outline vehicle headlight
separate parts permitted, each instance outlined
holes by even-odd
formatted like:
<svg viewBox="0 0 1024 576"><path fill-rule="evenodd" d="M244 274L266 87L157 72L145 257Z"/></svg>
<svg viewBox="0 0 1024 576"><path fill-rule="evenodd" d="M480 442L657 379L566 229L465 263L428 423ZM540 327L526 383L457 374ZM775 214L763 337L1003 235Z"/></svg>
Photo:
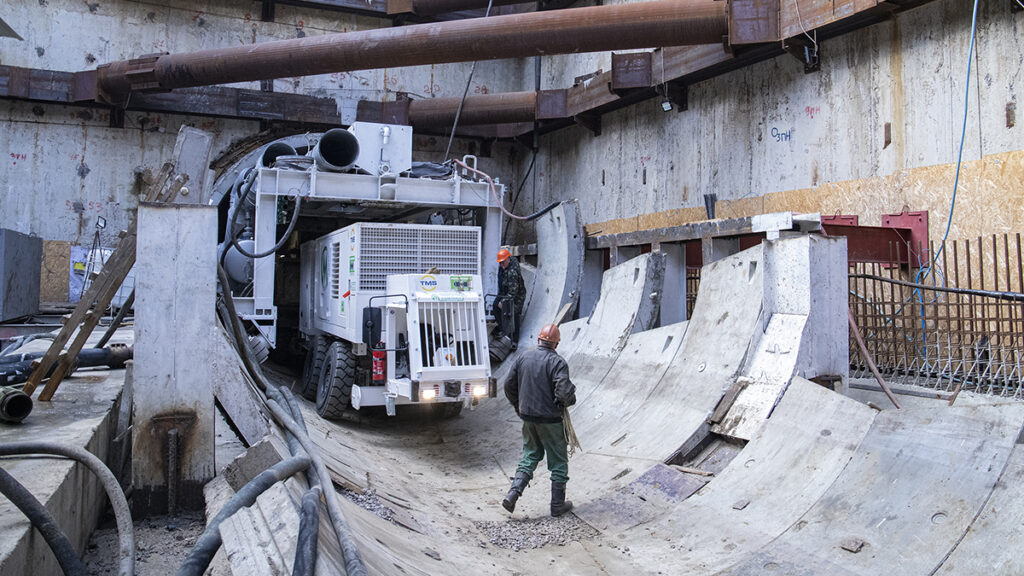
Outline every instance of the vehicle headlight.
<svg viewBox="0 0 1024 576"><path fill-rule="evenodd" d="M487 385L474 385L472 388L472 395L475 397L482 397L488 394Z"/></svg>
<svg viewBox="0 0 1024 576"><path fill-rule="evenodd" d="M436 391L431 388L421 391L420 395L422 400L433 400L436 396Z"/></svg>

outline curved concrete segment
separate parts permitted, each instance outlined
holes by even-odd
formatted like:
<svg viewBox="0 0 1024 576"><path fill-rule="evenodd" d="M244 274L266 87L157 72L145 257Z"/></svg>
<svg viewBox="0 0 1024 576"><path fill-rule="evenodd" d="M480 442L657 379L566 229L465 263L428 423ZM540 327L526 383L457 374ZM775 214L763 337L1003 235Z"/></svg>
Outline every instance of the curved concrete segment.
<svg viewBox="0 0 1024 576"><path fill-rule="evenodd" d="M538 264L535 268L523 263L524 277L528 274L533 276L522 320L519 346L530 346L535 344L539 331L544 325L553 321L564 305L571 304L574 308L578 304L584 257L584 235L578 212L578 204L574 199L562 203L536 220Z"/></svg>
<svg viewBox="0 0 1024 576"><path fill-rule="evenodd" d="M643 537L643 532L630 531L629 546L677 574L705 574L717 572L747 559L798 522L801 516L818 501L851 460L860 441L871 426L875 410L797 377L767 423L725 470L712 479L704 488L647 526L651 532L668 534L669 545Z"/></svg>
<svg viewBox="0 0 1024 576"><path fill-rule="evenodd" d="M615 361L630 335L654 327L657 319L664 276L665 256L658 251L639 256L605 271L602 278L601 295L579 336L571 340L568 346L560 349L560 353L567 359L574 382L597 384L601 380Z"/></svg>
<svg viewBox="0 0 1024 576"><path fill-rule="evenodd" d="M1024 405L992 405L879 412L849 465L821 499L784 534L747 561L726 572L730 574L764 574L768 569L780 574L933 574L953 551L982 510L1011 455L1024 418Z"/></svg>
<svg viewBox="0 0 1024 576"><path fill-rule="evenodd" d="M808 344L837 329L814 309L815 293L784 282L763 260L760 246L705 266L696 308L689 322L651 329L655 318L647 313L653 256L647 255L610 270L593 316L564 324L561 353L569 358L579 401L570 414L585 451L571 458L568 494L575 504L574 516L548 519L548 478L542 464L510 518L499 505L521 454L521 422L504 400L490 401L452 421L404 418L338 425L310 420L311 435L324 447L335 481L351 488L371 488L393 514L391 524L348 505L364 556L375 573L534 574L767 574L818 575L1024 573L1024 562L1012 544L1022 537L1024 454L1016 443L1024 421L1024 403L945 406L879 412L800 376L835 369L827 343ZM807 272L793 275L812 285L821 265L813 263L815 240L779 239L774 254L798 254ZM706 460L690 458L705 446L729 446L733 459L699 475L691 470ZM759 369L778 387L744 399L734 384L755 378ZM561 534L584 529L563 546L532 549L530 542L549 529ZM719 430L744 436L713 433L715 422L727 424ZM822 289L830 293L845 288L836 284Z"/></svg>

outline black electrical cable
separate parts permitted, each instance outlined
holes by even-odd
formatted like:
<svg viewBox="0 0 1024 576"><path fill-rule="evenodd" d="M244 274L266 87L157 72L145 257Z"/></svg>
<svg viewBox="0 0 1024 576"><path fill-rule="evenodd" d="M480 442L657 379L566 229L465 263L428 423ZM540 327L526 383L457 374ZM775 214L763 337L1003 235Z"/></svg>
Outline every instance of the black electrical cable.
<svg viewBox="0 0 1024 576"><path fill-rule="evenodd" d="M513 201L510 210L514 212L523 189L534 167L537 156L536 149L533 152L531 161L525 174L513 198Z"/></svg>
<svg viewBox="0 0 1024 576"><path fill-rule="evenodd" d="M222 522L236 513L243 507L251 506L258 496L275 484L292 476L308 468L311 462L309 456L294 456L276 464L255 477L239 490L210 522L177 572L177 576L202 576L222 543L222 539L219 528Z"/></svg>
<svg viewBox="0 0 1024 576"><path fill-rule="evenodd" d="M951 293L994 298L1007 301L1020 302L1024 302L1024 293L1000 291L995 291L950 287L924 284L904 281L886 277L867 274L849 274L849 278L859 278L875 280L922 290Z"/></svg>
<svg viewBox="0 0 1024 576"><path fill-rule="evenodd" d="M91 470L99 480L107 495L114 513L118 531L120 560L119 569L119 576L133 576L135 572L135 555L134 528L129 507L119 482L115 476L99 458L83 448L54 442L33 440L29 441L0 444L0 456L40 454L57 455L76 460Z"/></svg>
<svg viewBox="0 0 1024 576"><path fill-rule="evenodd" d="M317 548L319 528L319 503L321 491L319 486L315 486L304 494L301 501L300 520L293 566L292 576L313 576L317 558Z"/></svg>
<svg viewBox="0 0 1024 576"><path fill-rule="evenodd" d="M341 547L345 562L347 576L366 576L367 572L351 530L342 513L337 494L330 482L330 475L312 440L302 430L288 411L284 409L278 401L287 402L283 393L289 393L272 386L268 386L261 372L250 356L244 342L242 330L231 292L226 290L222 292L225 307L228 313L231 331L235 335L236 349L256 386L266 397L266 404L275 420L288 432L295 436L311 459L313 463L312 469L323 483L323 492L332 526ZM228 286L228 278L223 266L218 266L218 276L223 287Z"/></svg>
<svg viewBox="0 0 1024 576"><path fill-rule="evenodd" d="M0 467L0 492L6 497L29 519L32 524L40 533L52 551L65 576L85 576L87 572L85 567L65 533L58 526L45 507L22 485L4 469Z"/></svg>

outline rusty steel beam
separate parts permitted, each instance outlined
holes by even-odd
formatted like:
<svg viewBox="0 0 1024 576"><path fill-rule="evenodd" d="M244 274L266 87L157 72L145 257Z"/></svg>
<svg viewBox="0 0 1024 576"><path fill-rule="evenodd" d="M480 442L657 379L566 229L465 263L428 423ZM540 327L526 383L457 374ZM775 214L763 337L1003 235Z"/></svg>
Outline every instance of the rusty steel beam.
<svg viewBox="0 0 1024 576"><path fill-rule="evenodd" d="M386 6L388 15L405 14L414 14L418 16L434 16L447 13L479 9L486 9L489 4L488 0L387 0ZM522 0L489 0L492 7L527 3Z"/></svg>
<svg viewBox="0 0 1024 576"><path fill-rule="evenodd" d="M190 87L358 70L571 53L721 43L728 32L727 2L708 0L655 0L641 3L577 8L324 35L187 53L155 55L103 65L97 71L97 85L100 95L114 101L133 91L156 91Z"/></svg>

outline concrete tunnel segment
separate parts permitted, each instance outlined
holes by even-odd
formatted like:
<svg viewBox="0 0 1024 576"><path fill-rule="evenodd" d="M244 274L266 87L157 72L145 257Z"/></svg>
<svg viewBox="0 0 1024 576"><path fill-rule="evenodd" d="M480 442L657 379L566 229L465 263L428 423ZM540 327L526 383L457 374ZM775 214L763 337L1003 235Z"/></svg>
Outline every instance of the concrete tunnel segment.
<svg viewBox="0 0 1024 576"><path fill-rule="evenodd" d="M609 270L594 315L564 325L565 349L581 399L571 413L585 451L571 459L569 494L576 504L575 514L597 530L597 536L560 547L512 551L481 542L481 524L505 524L507 517L498 504L520 454L519 422L503 399L486 403L459 419L426 427L401 423L343 426L314 421L311 433L338 464L335 480L357 488L372 487L400 519L394 527L354 505L346 507L368 565L379 573L432 574L600 573L787 574L969 573L996 561L999 573L1024 573L1024 560L1000 544L1020 533L1022 457L1017 443L1024 420L1020 402L879 411L806 379L837 368L819 341L836 329L835 306L811 306L817 297L809 291L805 306L776 307L769 299L780 278L765 259L773 254L797 258L813 277L821 271L816 259L837 249L833 239L800 237L775 240L705 266L697 305L689 322L660 327L644 312L659 281L656 255L647 254ZM668 464L712 434L743 445L730 463L712 477L696 478ZM547 473L541 469L524 495L511 526L541 521L547 514ZM746 386L725 405L722 400L742 379L757 380L759 367L771 364L771 387ZM817 288L832 293L845 303L845 285L830 280ZM765 352L793 357L770 364ZM785 320L773 331L774 315Z"/></svg>

